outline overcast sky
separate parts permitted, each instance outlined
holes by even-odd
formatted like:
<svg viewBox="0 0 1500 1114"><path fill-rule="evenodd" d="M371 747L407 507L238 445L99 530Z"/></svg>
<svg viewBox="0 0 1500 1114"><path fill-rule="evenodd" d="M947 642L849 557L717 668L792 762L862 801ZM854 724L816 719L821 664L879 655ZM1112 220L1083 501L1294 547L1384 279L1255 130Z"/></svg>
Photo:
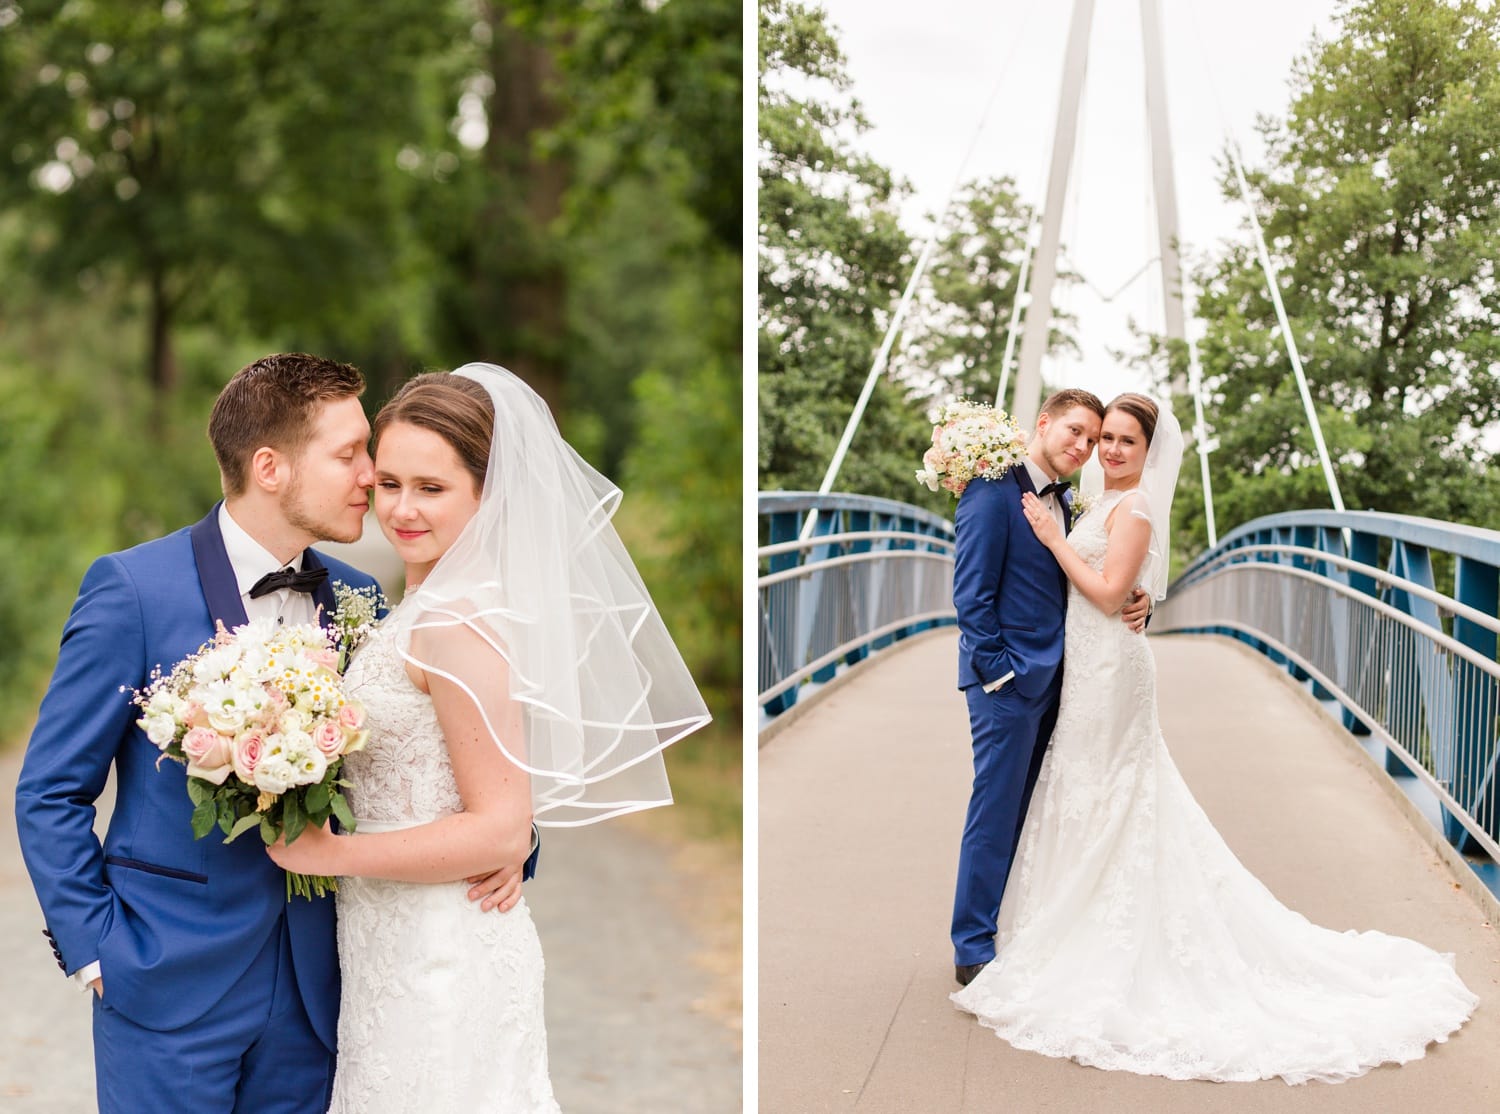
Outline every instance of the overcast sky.
<svg viewBox="0 0 1500 1114"><path fill-rule="evenodd" d="M1039 206L1043 200L1072 2L1056 0L822 0L846 54L855 92L873 126L861 146L912 184L917 194L904 212L910 232L926 235L926 215L941 207L980 124L982 110L998 89L964 179L1002 174L1014 177L1025 199ZM1168 64L1166 78L1178 194L1181 242L1189 262L1225 238L1249 234L1237 229L1243 208L1220 197L1214 163L1230 127L1253 166L1262 151L1253 127L1257 114L1285 115L1292 59L1305 52L1314 33L1331 36L1336 0L1160 0ZM1115 292L1157 253L1149 189L1150 169L1138 0L1096 0L1070 197L1062 223L1065 260L1104 295ZM1042 372L1048 384L1085 386L1106 397L1144 384L1110 358L1109 350L1129 347L1129 319L1162 329L1160 270L1154 266L1111 301L1080 284L1059 295L1059 306L1077 316L1083 357L1048 360Z"/></svg>

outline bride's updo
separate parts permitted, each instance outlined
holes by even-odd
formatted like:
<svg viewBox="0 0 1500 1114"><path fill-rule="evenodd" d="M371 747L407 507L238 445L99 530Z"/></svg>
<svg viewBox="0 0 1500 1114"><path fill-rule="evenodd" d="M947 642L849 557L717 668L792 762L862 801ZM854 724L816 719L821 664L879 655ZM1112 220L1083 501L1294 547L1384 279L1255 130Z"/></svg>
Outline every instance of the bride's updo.
<svg viewBox="0 0 1500 1114"><path fill-rule="evenodd" d="M1149 446L1155 431L1158 415L1158 406L1152 399L1139 393L1127 392L1116 397L1105 407L1105 415L1117 410L1128 414L1139 423Z"/></svg>
<svg viewBox="0 0 1500 1114"><path fill-rule="evenodd" d="M474 481L476 492L482 491L488 466L494 425L494 410L490 395L483 385L473 379L447 372L423 373L408 381L380 410L373 422L373 440L377 449L383 432L392 422L401 422L436 433L452 446Z"/></svg>

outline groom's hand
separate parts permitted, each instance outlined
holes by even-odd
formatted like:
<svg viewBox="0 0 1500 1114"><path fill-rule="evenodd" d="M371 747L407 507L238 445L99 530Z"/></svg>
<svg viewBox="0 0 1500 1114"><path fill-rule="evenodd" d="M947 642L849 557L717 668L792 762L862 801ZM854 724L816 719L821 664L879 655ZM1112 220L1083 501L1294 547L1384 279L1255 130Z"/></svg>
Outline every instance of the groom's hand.
<svg viewBox="0 0 1500 1114"><path fill-rule="evenodd" d="M1139 633L1144 629L1151 610L1151 600L1149 594L1142 589L1138 587L1133 590L1132 594L1127 600L1122 610L1122 619L1132 632Z"/></svg>
<svg viewBox="0 0 1500 1114"><path fill-rule="evenodd" d="M489 875L478 875L465 879L471 886L467 894L469 900L482 902L482 910L506 912L513 908L521 896L522 865L502 867Z"/></svg>
<svg viewBox="0 0 1500 1114"><path fill-rule="evenodd" d="M90 981L88 985L95 993L98 997L102 999L102 977L98 977Z"/></svg>

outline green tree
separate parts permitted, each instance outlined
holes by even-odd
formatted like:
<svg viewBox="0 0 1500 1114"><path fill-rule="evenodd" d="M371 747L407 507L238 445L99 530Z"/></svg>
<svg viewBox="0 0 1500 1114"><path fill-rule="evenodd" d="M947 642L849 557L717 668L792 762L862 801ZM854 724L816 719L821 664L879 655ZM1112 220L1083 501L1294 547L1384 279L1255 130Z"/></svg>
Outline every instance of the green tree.
<svg viewBox="0 0 1500 1114"><path fill-rule="evenodd" d="M824 12L792 0L763 0L760 6L759 87L759 472L761 489L817 489L871 365L890 311L910 268L909 239L899 226L896 208L902 189L889 171L855 149L850 138L868 127L858 104L849 98L845 62ZM837 483L838 489L910 499L919 493L912 476L930 433L921 405L911 404L902 385L886 376L877 386Z"/></svg>
<svg viewBox="0 0 1500 1114"><path fill-rule="evenodd" d="M1282 293L1347 506L1491 524L1500 516L1500 496L1487 435L1499 417L1500 291L1493 266L1500 250L1500 10L1471 0L1361 0L1340 13L1337 38L1314 42L1295 66L1287 119L1263 121L1267 164L1250 174L1258 213L1282 273ZM1210 460L1220 530L1273 511L1330 505L1326 487L1267 292L1249 244L1231 246L1199 273L1199 312L1208 330L1200 349L1209 393L1208 417L1222 445ZM1185 468L1178 523L1201 543L1201 499L1196 470ZM1163 377L1183 359L1157 344L1154 358ZM1226 173L1225 194L1238 194Z"/></svg>
<svg viewBox="0 0 1500 1114"><path fill-rule="evenodd" d="M935 248L910 320L900 356L892 363L896 375L924 393L994 401L999 384L1008 328L1016 297L1033 211L1019 198L1013 179L1002 177L967 182L952 200L946 230ZM1072 320L1054 311L1051 348L1077 348L1068 328ZM1059 279L1070 282L1073 277L1065 273Z"/></svg>
<svg viewBox="0 0 1500 1114"><path fill-rule="evenodd" d="M0 166L0 202L27 211L30 225L21 246L30 276L58 292L91 291L118 275L144 301L149 381L165 396L179 381L174 336L179 324L201 321L284 329L327 316L356 317L369 306L362 293L387 275L400 256L398 215L416 202L415 179L397 172L398 151L423 136L416 73L452 30L451 11L411 1L374 4L343 0L311 6L288 0L174 0L146 7L128 0L40 1L22 6L5 0L0 35L0 130L10 156Z"/></svg>

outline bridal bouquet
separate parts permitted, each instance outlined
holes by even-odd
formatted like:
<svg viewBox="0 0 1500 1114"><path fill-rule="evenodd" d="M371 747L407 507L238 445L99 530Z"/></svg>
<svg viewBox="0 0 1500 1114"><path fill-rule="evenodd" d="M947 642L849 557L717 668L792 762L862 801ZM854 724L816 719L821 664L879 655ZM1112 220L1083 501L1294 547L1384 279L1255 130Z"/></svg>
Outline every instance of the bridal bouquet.
<svg viewBox="0 0 1500 1114"><path fill-rule="evenodd" d="M916 473L916 479L933 491L946 490L957 500L972 479L998 479L1025 457L1027 450L1026 438L1014 420L1004 410L997 410L987 404L961 400L946 405L937 414L930 447L922 457L923 469Z"/></svg>
<svg viewBox="0 0 1500 1114"><path fill-rule="evenodd" d="M257 620L228 632L220 624L218 636L163 675L158 668L146 689L134 691L133 702L143 710L138 723L165 758L186 764L194 838L202 838L217 825L229 842L255 827L267 845L283 835L291 844L309 823L321 826L333 815L349 831L355 826L338 777L345 756L363 747L367 737L364 708L344 696L339 668L373 621L376 604L373 594L355 592L341 585L340 607L333 620L335 636L314 624L279 626L272 620ZM310 898L338 888L333 878L287 874L287 893Z"/></svg>

